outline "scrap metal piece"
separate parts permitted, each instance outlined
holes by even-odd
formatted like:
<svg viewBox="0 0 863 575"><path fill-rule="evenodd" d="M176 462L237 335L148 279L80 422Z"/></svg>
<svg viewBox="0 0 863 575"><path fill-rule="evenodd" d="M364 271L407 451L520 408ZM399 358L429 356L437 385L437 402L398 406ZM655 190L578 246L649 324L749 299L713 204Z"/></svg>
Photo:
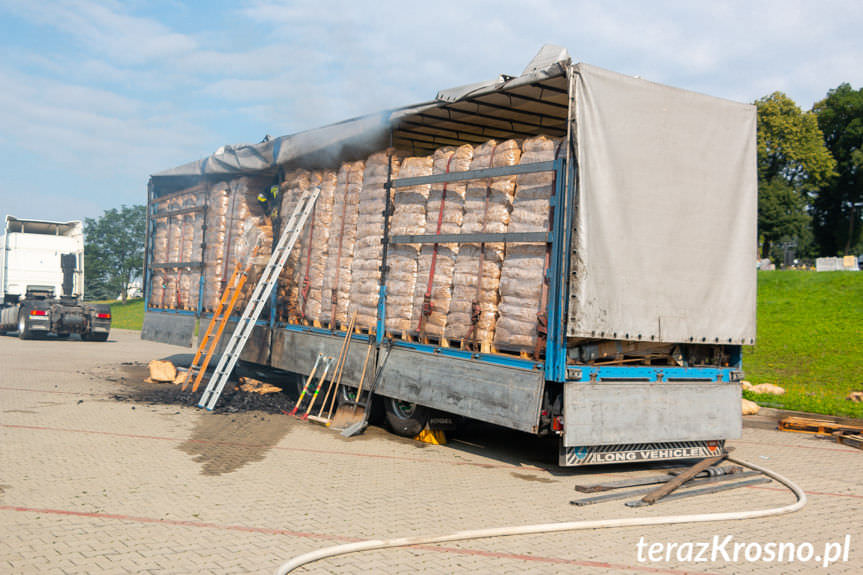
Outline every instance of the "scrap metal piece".
<svg viewBox="0 0 863 575"><path fill-rule="evenodd" d="M667 501L679 499L706 494L710 494L769 482L772 480L766 477L761 477L745 481L728 484L722 484L703 488L688 490L668 495L661 501ZM632 501L625 503L629 507L638 507L645 506L650 504L643 501L643 499Z"/></svg>
<svg viewBox="0 0 863 575"><path fill-rule="evenodd" d="M647 494L641 499L644 503L649 505L666 496L691 479L700 472L718 463L724 459L733 448L729 447L724 450L723 453L715 457L707 458L702 460L652 492Z"/></svg>
<svg viewBox="0 0 863 575"><path fill-rule="evenodd" d="M630 496L641 495L651 492L655 488L649 487L642 489L616 492L569 501L572 505L583 506L620 499L624 499ZM735 474L714 476L697 479L691 481L682 486L681 489L686 489L703 485L734 480L741 478L759 475L759 472L753 471L746 471L744 472L735 472Z"/></svg>
<svg viewBox="0 0 863 575"><path fill-rule="evenodd" d="M649 476L638 478L626 479L590 485L576 485L574 490L584 493L591 493L607 491L615 489L662 483L669 481L685 470L676 469L670 471L666 474ZM741 466L726 466L724 467L711 467L697 474L696 477L706 477L739 473L743 470Z"/></svg>

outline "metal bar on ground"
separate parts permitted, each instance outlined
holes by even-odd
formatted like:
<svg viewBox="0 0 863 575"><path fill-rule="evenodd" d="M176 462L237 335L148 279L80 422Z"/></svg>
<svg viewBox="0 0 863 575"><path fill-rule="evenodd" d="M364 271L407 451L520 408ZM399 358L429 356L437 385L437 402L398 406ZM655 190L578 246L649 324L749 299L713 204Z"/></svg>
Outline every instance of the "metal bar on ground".
<svg viewBox="0 0 863 575"><path fill-rule="evenodd" d="M633 496L642 495L648 493L654 489L652 486L647 488L609 493L570 501L571 504L578 506L584 506L614 500L623 499ZM750 477L761 474L760 472L752 471L746 471L728 475L713 476L692 480L683 485L680 489L685 490L702 485L734 480L746 477Z"/></svg>
<svg viewBox="0 0 863 575"><path fill-rule="evenodd" d="M768 483L772 479L765 477L762 477L735 483L716 485L697 489L687 490L669 495L662 499L662 501L669 501L707 494L711 494L720 492L759 484ZM641 507L649 504L641 499L625 503L629 507ZM720 478L710 478L714 480Z"/></svg>
<svg viewBox="0 0 863 575"><path fill-rule="evenodd" d="M584 493L591 493L600 492L623 488L664 483L679 475L679 471L674 470L662 475L655 475L638 478L634 478L589 485L576 485L574 490ZM705 477L715 475L729 475L742 472L741 466L727 466L723 467L711 468L700 473L695 477ZM714 473L708 473L712 470Z"/></svg>
<svg viewBox="0 0 863 575"><path fill-rule="evenodd" d="M704 459L698 462L690 468L645 496L642 500L645 504L652 504L666 496L686 482L693 478L698 473L723 460L733 448L730 447L725 449L721 455Z"/></svg>

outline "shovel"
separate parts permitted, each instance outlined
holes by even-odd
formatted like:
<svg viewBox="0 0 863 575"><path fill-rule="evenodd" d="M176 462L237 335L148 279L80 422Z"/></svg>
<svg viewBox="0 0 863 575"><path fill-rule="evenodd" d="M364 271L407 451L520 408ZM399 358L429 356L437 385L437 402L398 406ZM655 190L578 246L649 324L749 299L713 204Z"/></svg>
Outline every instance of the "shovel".
<svg viewBox="0 0 863 575"><path fill-rule="evenodd" d="M384 357L371 383L366 400L365 405L359 404L357 401L357 406L362 407L362 419L350 425L340 432L343 437L351 437L361 434L367 428L371 410L371 406L374 392L380 380L390 353L392 346L391 342L387 344Z"/></svg>
<svg viewBox="0 0 863 575"><path fill-rule="evenodd" d="M309 415L307 419L326 426L330 426L332 422L332 407L335 401L342 375L347 359L357 314L355 309L349 322L345 336L334 371L322 403L317 415ZM326 417L322 416L325 410L331 393L332 393L332 401L330 401L330 409Z"/></svg>
<svg viewBox="0 0 863 575"><path fill-rule="evenodd" d="M358 412L357 408L360 407L359 401L363 390L363 385L368 363L373 347L370 340L364 363L358 388L356 392L356 397L354 401L344 402L339 405L333 418L331 426L336 429L341 429L358 422L362 420L364 416L364 410Z"/></svg>

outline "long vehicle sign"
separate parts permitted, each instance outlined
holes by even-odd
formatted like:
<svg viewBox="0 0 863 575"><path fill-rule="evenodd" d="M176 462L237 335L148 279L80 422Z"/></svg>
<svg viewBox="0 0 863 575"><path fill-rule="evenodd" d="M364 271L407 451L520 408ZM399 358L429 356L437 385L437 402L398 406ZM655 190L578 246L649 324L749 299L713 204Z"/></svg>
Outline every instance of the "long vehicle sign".
<svg viewBox="0 0 863 575"><path fill-rule="evenodd" d="M716 455L725 442L721 441L689 441L685 442L627 445L568 447L562 449L560 457L560 464L566 466L574 466L661 460L705 458Z"/></svg>

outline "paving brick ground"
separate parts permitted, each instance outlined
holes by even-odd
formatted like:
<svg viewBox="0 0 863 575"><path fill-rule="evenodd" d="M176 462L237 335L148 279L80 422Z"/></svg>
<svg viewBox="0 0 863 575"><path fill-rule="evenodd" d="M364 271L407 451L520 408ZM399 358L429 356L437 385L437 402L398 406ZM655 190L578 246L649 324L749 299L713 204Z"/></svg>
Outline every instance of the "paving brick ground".
<svg viewBox="0 0 863 575"><path fill-rule="evenodd" d="M123 362L140 362L184 352L179 348L137 340L137 333L115 330L110 342L26 341L0 336L0 573L270 573L294 555L330 545L373 538L446 533L464 529L590 519L767 508L791 503L794 497L779 485L772 484L634 510L617 501L581 508L569 505L574 485L624 475L620 467L579 470L554 468L542 454L547 445L503 430L484 428L446 446L427 446L372 428L362 437L346 441L334 432L284 416L253 413L218 415L191 408L114 401L112 394L136 384ZM311 564L302 573L813 573L859 573L863 546L863 453L809 436L773 431L767 422L755 421L734 444L738 457L765 465L797 481L809 493L810 504L797 514L750 521L603 530L490 539L351 555ZM642 536L649 542L699 542L732 535L736 542L811 542L819 555L826 541L842 542L850 534L849 558L825 569L815 563L707 561L638 561L636 546Z"/></svg>

